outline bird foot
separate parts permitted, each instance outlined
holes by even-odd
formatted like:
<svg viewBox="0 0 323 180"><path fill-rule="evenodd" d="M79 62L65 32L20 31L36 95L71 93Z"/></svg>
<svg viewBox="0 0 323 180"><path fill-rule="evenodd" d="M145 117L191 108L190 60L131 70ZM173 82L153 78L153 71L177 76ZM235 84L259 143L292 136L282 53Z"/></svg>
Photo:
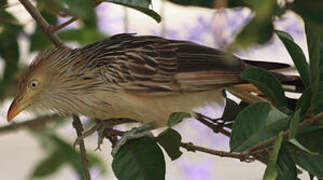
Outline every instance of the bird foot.
<svg viewBox="0 0 323 180"><path fill-rule="evenodd" d="M73 144L73 148L80 144L81 140L83 140L87 137L91 135L96 132L98 133L98 145L96 149L94 150L101 150L100 147L100 146L103 142L104 137L103 133L105 129L111 126L110 124L103 121L101 121L88 130L83 133L82 136L77 137Z"/></svg>
<svg viewBox="0 0 323 180"><path fill-rule="evenodd" d="M128 141L132 139L137 139L146 136L152 136L152 133L149 131L153 129L153 124L151 123L147 123L149 124L145 124L139 127L136 127L132 129L131 130L126 132L116 143L112 150L111 155L114 156L115 156L122 146Z"/></svg>

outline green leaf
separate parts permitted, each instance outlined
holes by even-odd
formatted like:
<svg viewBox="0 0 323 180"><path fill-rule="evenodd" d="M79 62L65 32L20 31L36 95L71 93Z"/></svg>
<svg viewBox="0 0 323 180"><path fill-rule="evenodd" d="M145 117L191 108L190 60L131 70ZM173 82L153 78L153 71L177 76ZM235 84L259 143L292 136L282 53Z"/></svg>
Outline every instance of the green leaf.
<svg viewBox="0 0 323 180"><path fill-rule="evenodd" d="M289 53L300 75L305 86L305 87L309 87L310 82L309 77L310 79L309 71L309 67L306 61L306 58L301 48L292 40L288 37L286 37L286 31L283 35L281 32L277 31L276 32L277 34L280 39L283 43L285 47Z"/></svg>
<svg viewBox="0 0 323 180"><path fill-rule="evenodd" d="M151 138L147 137L142 138L129 141L124 145L120 149L114 157L112 164L112 168L116 176L120 180L165 180L165 162L163 154L156 142L154 142Z"/></svg>
<svg viewBox="0 0 323 180"><path fill-rule="evenodd" d="M290 121L289 126L289 130L288 139L292 139L296 137L298 127L298 123L299 123L301 119L300 116L301 109L298 109L291 118Z"/></svg>
<svg viewBox="0 0 323 180"><path fill-rule="evenodd" d="M323 104L322 96L317 96L323 94L323 90L322 93L318 93L320 86L320 64L323 64L323 62L320 62L320 30L318 26L318 25L307 19L304 19L305 24L305 28L307 40L308 50L310 62L310 79L312 91L312 104L313 108L312 112L315 114L319 113L322 108L322 107L319 106ZM323 83L321 87L322 89L323 87Z"/></svg>
<svg viewBox="0 0 323 180"><path fill-rule="evenodd" d="M173 129L169 128L167 128L167 129L158 135L157 140L160 145L165 149L168 155L171 159L172 160L174 160L178 158L182 155L182 153L179 148L180 148L181 142L181 136L178 132Z"/></svg>
<svg viewBox="0 0 323 180"><path fill-rule="evenodd" d="M2 8L8 4L8 1L6 0L1 0L0 3L0 8Z"/></svg>
<svg viewBox="0 0 323 180"><path fill-rule="evenodd" d="M280 132L278 136L273 145L273 149L270 154L269 161L269 162L265 171L265 173L263 179L266 180L276 180L276 179L278 176L278 172L277 161L280 150L283 140L283 132Z"/></svg>
<svg viewBox="0 0 323 180"><path fill-rule="evenodd" d="M44 50L50 46L51 44L51 43L47 36L45 35L44 34L39 27L36 27L36 28L35 32L31 35L30 40L30 52L40 51Z"/></svg>
<svg viewBox="0 0 323 180"><path fill-rule="evenodd" d="M176 4L186 6L198 6L208 8L214 8L214 0L188 0L190 1L184 0L185 1L181 0L167 0L169 1Z"/></svg>
<svg viewBox="0 0 323 180"><path fill-rule="evenodd" d="M87 44L95 42L106 38L106 36L98 31L97 29L85 28L81 29L72 29L63 31L58 34L60 38L64 40L65 41L72 41L77 42L83 44Z"/></svg>
<svg viewBox="0 0 323 180"><path fill-rule="evenodd" d="M276 30L275 29L275 33L279 36L278 37L286 39L291 41L294 42L294 40L292 36L288 33L284 31Z"/></svg>
<svg viewBox="0 0 323 180"><path fill-rule="evenodd" d="M39 162L34 169L31 176L33 178L38 178L43 177L54 174L54 173L58 171L59 169L66 161L59 150L52 152L48 157L47 157Z"/></svg>
<svg viewBox="0 0 323 180"><path fill-rule="evenodd" d="M179 123L185 118L187 118L191 117L191 114L190 113L182 112L172 112L174 113L170 114L168 121L168 124L167 124L170 128Z"/></svg>
<svg viewBox="0 0 323 180"><path fill-rule="evenodd" d="M236 37L234 42L234 46L236 46L240 48L245 48L255 44L262 44L269 41L272 38L274 29L273 30L273 26L271 16L266 19L265 19L254 17L249 24L246 25L243 29Z"/></svg>
<svg viewBox="0 0 323 180"><path fill-rule="evenodd" d="M226 105L221 119L224 121L233 121L236 117L238 113L242 110L238 104L234 101L229 98L226 98Z"/></svg>
<svg viewBox="0 0 323 180"><path fill-rule="evenodd" d="M265 102L258 102L247 107L242 111L238 115L234 124L232 128L230 143L230 147L231 151L241 152L252 146L257 144L265 140L274 136L277 136L280 131L287 129L289 120L288 116L269 104Z"/></svg>
<svg viewBox="0 0 323 180"><path fill-rule="evenodd" d="M275 0L264 0L250 1L244 0L246 1L242 1L255 12L252 20L243 29L237 36L235 39L234 45L237 45L241 47L247 47L253 44L260 44L264 43L268 41L272 38L273 32L272 16L274 12L275 8Z"/></svg>
<svg viewBox="0 0 323 180"><path fill-rule="evenodd" d="M30 37L30 51L32 52L39 51L43 50L47 48L51 45L51 43L47 36L42 31L39 26L36 26L36 28L32 35ZM41 15L51 24L53 25L57 24L57 17L51 14L46 11L41 11Z"/></svg>
<svg viewBox="0 0 323 180"><path fill-rule="evenodd" d="M306 115L306 113L311 105L311 94L312 96L311 88L307 88L309 89L305 89L305 90L302 94L298 101L297 100L296 109L301 109L301 113L300 114L302 117Z"/></svg>
<svg viewBox="0 0 323 180"><path fill-rule="evenodd" d="M93 18L92 13L94 10L94 3L93 5L92 1L86 0L51 0L50 3L54 3L56 6L56 8L58 8L63 11L68 13L70 15L84 19L86 19ZM52 4L47 4L47 6L52 6Z"/></svg>
<svg viewBox="0 0 323 180"><path fill-rule="evenodd" d="M319 22L319 23L323 23L323 19L322 15L323 9L323 2L319 0L313 0L299 1L299 0L293 2L292 10L299 14L304 18Z"/></svg>
<svg viewBox="0 0 323 180"><path fill-rule="evenodd" d="M150 6L152 5L151 0L102 0L105 2L110 2L124 6L137 10L151 17L157 21L158 23L162 20L161 19L160 15L151 9Z"/></svg>
<svg viewBox="0 0 323 180"><path fill-rule="evenodd" d="M5 60L5 66L3 74L2 79L0 79L0 98L2 98L6 93L15 76L14 76L18 69L19 55L20 57L18 43L17 41L18 37L19 29L13 29L9 28L13 31L8 31L6 30L0 34L0 53L1 57Z"/></svg>
<svg viewBox="0 0 323 180"><path fill-rule="evenodd" d="M292 157L296 163L298 165L302 168L308 171L309 173L314 175L318 177L319 178L323 178L323 156L321 155L315 155L305 152L294 147L289 147L290 153Z"/></svg>
<svg viewBox="0 0 323 180"><path fill-rule="evenodd" d="M283 142L278 156L277 165L278 175L277 180L292 180L297 179L297 170L295 162L293 160L290 155L286 146Z"/></svg>
<svg viewBox="0 0 323 180"><path fill-rule="evenodd" d="M276 78L272 73L259 68L249 68L245 70L239 75L244 79L245 79L254 84L257 88L263 92L265 96L267 96L274 105L280 108L287 106L287 104L283 89L279 82Z"/></svg>
<svg viewBox="0 0 323 180"><path fill-rule="evenodd" d="M299 149L303 151L314 155L318 153L314 153L312 152L297 141L297 139L291 139L287 141Z"/></svg>
<svg viewBox="0 0 323 180"><path fill-rule="evenodd" d="M50 135L49 137L56 146L57 150L59 150L60 154L65 160L77 173L80 179L84 179L84 172L81 163L81 157L79 152L75 151L71 144L66 142L55 135ZM87 155L89 158L89 166L90 168L94 166L94 165L101 168L102 170L103 162L97 157L96 157L92 154L87 154Z"/></svg>
<svg viewBox="0 0 323 180"><path fill-rule="evenodd" d="M323 143L322 139L323 135L323 128L321 128L305 133L299 134L297 137L298 142L300 143L312 152L314 152L319 153L323 155Z"/></svg>

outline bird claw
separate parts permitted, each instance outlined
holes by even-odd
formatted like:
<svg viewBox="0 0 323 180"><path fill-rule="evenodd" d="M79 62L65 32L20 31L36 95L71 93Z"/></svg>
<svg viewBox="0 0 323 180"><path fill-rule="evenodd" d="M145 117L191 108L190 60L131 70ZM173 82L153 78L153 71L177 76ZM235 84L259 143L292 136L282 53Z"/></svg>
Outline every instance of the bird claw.
<svg viewBox="0 0 323 180"><path fill-rule="evenodd" d="M79 145L82 140L96 132L98 133L98 144L95 150L101 150L100 146L103 142L104 137L103 133L104 129L110 126L111 125L106 123L106 122L103 121L95 125L91 128L83 133L82 136L77 137L73 144L73 148L75 149L77 145Z"/></svg>
<svg viewBox="0 0 323 180"><path fill-rule="evenodd" d="M152 134L150 131L152 128L153 130L153 125L150 123L146 124L145 124L142 126L134 128L129 131L126 132L117 142L113 148L111 154L114 157L123 145L127 143L126 142L133 139L137 139L146 136L152 136Z"/></svg>

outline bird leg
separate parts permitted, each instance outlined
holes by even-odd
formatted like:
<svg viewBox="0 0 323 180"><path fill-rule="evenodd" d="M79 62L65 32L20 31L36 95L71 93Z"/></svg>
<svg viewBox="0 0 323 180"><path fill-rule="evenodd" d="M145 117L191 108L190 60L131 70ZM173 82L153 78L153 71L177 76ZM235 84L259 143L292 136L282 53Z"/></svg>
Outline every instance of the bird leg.
<svg viewBox="0 0 323 180"><path fill-rule="evenodd" d="M126 132L116 143L111 152L112 156L115 156L122 146L128 141L132 139L135 139L140 138L146 136L152 136L152 133L149 131L155 128L153 124L154 123L148 123L138 127L136 127L132 129L131 130Z"/></svg>
<svg viewBox="0 0 323 180"><path fill-rule="evenodd" d="M96 149L95 150L99 149L100 151L100 146L103 142L103 140L105 136L105 130L113 130L112 128L116 125L122 124L125 123L129 123L136 122L136 121L129 119L123 118L119 118L121 119L113 119L101 120L97 121L97 124L92 127L88 130L86 131L74 141L73 146L74 148L79 144L82 139L84 139L89 136L96 132L98 133L98 144Z"/></svg>
<svg viewBox="0 0 323 180"><path fill-rule="evenodd" d="M111 124L104 121L101 121L99 122L88 130L83 133L82 136L77 137L73 144L74 149L77 146L75 145L79 145L80 141L91 135L95 132L97 132L99 137L98 138L98 147L95 149L100 149L100 145L102 144L103 140L103 138L101 137L105 128L111 127Z"/></svg>

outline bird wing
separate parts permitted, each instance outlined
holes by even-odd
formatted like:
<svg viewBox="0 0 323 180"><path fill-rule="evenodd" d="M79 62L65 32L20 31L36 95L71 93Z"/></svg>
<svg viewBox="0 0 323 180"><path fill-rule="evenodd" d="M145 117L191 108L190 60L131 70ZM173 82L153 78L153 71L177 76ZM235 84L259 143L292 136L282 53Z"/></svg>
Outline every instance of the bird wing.
<svg viewBox="0 0 323 180"><path fill-rule="evenodd" d="M244 63L235 56L223 52L218 50L186 41L169 40L154 36L134 36L130 34L121 34L112 37L105 41L84 47L82 51L94 51L97 53L86 53L89 54L96 54L91 57L93 63L89 62L89 66L94 66L101 69L103 75L108 82L113 83L125 90L134 93L144 95L161 95L178 93L203 91L226 86L243 82L239 75L244 68Z"/></svg>

